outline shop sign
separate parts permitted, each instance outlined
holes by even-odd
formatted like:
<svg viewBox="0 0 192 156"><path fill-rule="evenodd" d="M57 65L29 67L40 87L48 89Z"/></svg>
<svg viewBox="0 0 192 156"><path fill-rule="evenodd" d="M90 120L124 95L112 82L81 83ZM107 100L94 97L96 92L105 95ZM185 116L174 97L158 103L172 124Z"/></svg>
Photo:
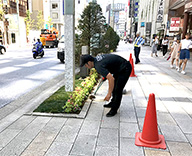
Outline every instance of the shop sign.
<svg viewBox="0 0 192 156"><path fill-rule="evenodd" d="M141 22L141 27L145 27L145 22Z"/></svg>
<svg viewBox="0 0 192 156"><path fill-rule="evenodd" d="M171 31L179 31L180 25L180 18L178 17L173 17L175 18L171 18L170 32Z"/></svg>
<svg viewBox="0 0 192 156"><path fill-rule="evenodd" d="M157 14L157 18L156 22L158 23L162 23L163 21L164 7L164 0L159 0L159 5Z"/></svg>

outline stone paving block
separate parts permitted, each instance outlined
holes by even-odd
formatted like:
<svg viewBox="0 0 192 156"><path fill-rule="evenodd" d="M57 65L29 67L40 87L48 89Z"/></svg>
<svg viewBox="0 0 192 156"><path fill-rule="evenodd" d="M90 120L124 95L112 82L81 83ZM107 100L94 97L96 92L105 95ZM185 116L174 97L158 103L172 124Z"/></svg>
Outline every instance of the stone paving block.
<svg viewBox="0 0 192 156"><path fill-rule="evenodd" d="M192 119L183 109L180 105L180 103L173 104L175 105L168 103L170 104L166 104L166 106L173 117L174 119L180 127L184 133L192 133Z"/></svg>
<svg viewBox="0 0 192 156"><path fill-rule="evenodd" d="M142 99L134 99L134 103L135 107L138 107L136 108L140 107L144 108L142 107L146 108L148 103L148 101L144 98Z"/></svg>
<svg viewBox="0 0 192 156"><path fill-rule="evenodd" d="M186 136L192 146L192 134L186 134Z"/></svg>
<svg viewBox="0 0 192 156"><path fill-rule="evenodd" d="M10 142L12 143L10 143L4 148L0 151L0 156L20 156L21 154L31 141L32 140L25 140L25 141L21 139L15 139Z"/></svg>
<svg viewBox="0 0 192 156"><path fill-rule="evenodd" d="M69 154L73 145L72 143L66 142L53 142L53 143L46 153L45 156L69 156Z"/></svg>
<svg viewBox="0 0 192 156"><path fill-rule="evenodd" d="M157 97L155 101L156 103L156 110L160 112L163 112L168 113L168 111L161 100L158 98Z"/></svg>
<svg viewBox="0 0 192 156"><path fill-rule="evenodd" d="M34 139L41 129L48 123L51 118L47 117L38 117L34 120L32 120L34 121L30 123L17 137L20 139L26 140L30 140Z"/></svg>
<svg viewBox="0 0 192 156"><path fill-rule="evenodd" d="M168 146L170 150L171 156L191 156L192 154L192 148L190 144L189 143L175 142L167 142Z"/></svg>
<svg viewBox="0 0 192 156"><path fill-rule="evenodd" d="M136 146L135 143L135 139L121 138L120 139L120 156L142 156L144 155L143 151L143 147Z"/></svg>
<svg viewBox="0 0 192 156"><path fill-rule="evenodd" d="M168 113L157 112L157 121L159 125L177 125L177 124L170 114Z"/></svg>
<svg viewBox="0 0 192 156"><path fill-rule="evenodd" d="M25 156L34 155L43 156L48 149L52 143L56 136L56 134L52 133L42 132L41 131L38 135L33 141L22 154L21 156Z"/></svg>
<svg viewBox="0 0 192 156"><path fill-rule="evenodd" d="M191 102L188 102L182 103L182 108L186 111L188 115L192 118L192 103L191 105L192 100Z"/></svg>
<svg viewBox="0 0 192 156"><path fill-rule="evenodd" d="M7 128L12 129L22 130L23 129L37 117L31 116L23 116L20 118Z"/></svg>
<svg viewBox="0 0 192 156"><path fill-rule="evenodd" d="M99 131L100 125L100 121L96 120L89 120L85 119L85 121L83 123L79 133L82 134L89 135L93 135L97 136Z"/></svg>
<svg viewBox="0 0 192 156"><path fill-rule="evenodd" d="M123 122L131 122L136 123L137 121L135 111L132 112L127 110L128 109L125 109L121 108L120 111L120 121Z"/></svg>
<svg viewBox="0 0 192 156"><path fill-rule="evenodd" d="M4 131L0 133L0 150L6 146L12 139L14 139L15 136L19 134L20 131L21 133L21 130L7 129L4 130Z"/></svg>
<svg viewBox="0 0 192 156"><path fill-rule="evenodd" d="M181 130L176 124L176 126L172 125L160 125L160 130L161 128L162 133L164 136L166 141L173 141L184 142L188 142L185 136Z"/></svg>
<svg viewBox="0 0 192 156"><path fill-rule="evenodd" d="M46 124L50 119L51 118L45 117L38 117L32 122L20 133L4 148L0 151L0 155L2 156L15 155L20 155L26 148L30 143L37 135L40 131Z"/></svg>
<svg viewBox="0 0 192 156"><path fill-rule="evenodd" d="M99 102L93 101L93 103L92 103L90 108L86 117L86 119L93 120L101 120L102 115L103 113L103 111L104 107L103 109L104 102Z"/></svg>
<svg viewBox="0 0 192 156"><path fill-rule="evenodd" d="M136 114L138 118L144 118L145 117L146 109L147 108L136 108Z"/></svg>
<svg viewBox="0 0 192 156"><path fill-rule="evenodd" d="M101 126L103 128L119 128L119 116L121 115L118 110L118 114L111 118L107 117L104 115L102 119ZM109 110L107 107L104 112L106 112L103 114L106 114Z"/></svg>
<svg viewBox="0 0 192 156"><path fill-rule="evenodd" d="M91 156L93 155L96 144L96 136L88 135L78 135L78 136L74 144L74 146L73 146L70 154L73 155L82 155Z"/></svg>
<svg viewBox="0 0 192 156"><path fill-rule="evenodd" d="M135 133L138 132L139 132L138 125L137 123L125 123L121 122L120 125L120 137L133 138L135 138Z"/></svg>
<svg viewBox="0 0 192 156"><path fill-rule="evenodd" d="M118 129L101 128L100 131L98 138L97 145L97 146L110 147L118 147Z"/></svg>
<svg viewBox="0 0 192 156"><path fill-rule="evenodd" d="M82 119L70 119L70 117L62 128L55 141L58 142L66 142L73 143L79 131L83 121Z"/></svg>
<svg viewBox="0 0 192 156"><path fill-rule="evenodd" d="M95 151L95 155L93 156L118 156L119 155L118 152L118 148L116 147L107 147L97 146Z"/></svg>
<svg viewBox="0 0 192 156"><path fill-rule="evenodd" d="M61 130L61 129L66 122L67 120L67 118L61 118L53 117L46 125L42 130L44 132L49 132L56 133Z"/></svg>

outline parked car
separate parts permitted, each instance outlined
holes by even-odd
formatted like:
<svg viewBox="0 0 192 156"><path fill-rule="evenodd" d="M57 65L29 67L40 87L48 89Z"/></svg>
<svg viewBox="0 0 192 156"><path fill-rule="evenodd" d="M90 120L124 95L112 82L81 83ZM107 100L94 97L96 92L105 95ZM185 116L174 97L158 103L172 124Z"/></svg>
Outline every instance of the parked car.
<svg viewBox="0 0 192 156"><path fill-rule="evenodd" d="M6 52L6 48L2 45L0 45L0 54L4 54Z"/></svg>
<svg viewBox="0 0 192 156"><path fill-rule="evenodd" d="M64 63L65 57L64 46L65 48L64 40L64 36L63 34L59 40L57 51L57 58L60 59L61 62Z"/></svg>

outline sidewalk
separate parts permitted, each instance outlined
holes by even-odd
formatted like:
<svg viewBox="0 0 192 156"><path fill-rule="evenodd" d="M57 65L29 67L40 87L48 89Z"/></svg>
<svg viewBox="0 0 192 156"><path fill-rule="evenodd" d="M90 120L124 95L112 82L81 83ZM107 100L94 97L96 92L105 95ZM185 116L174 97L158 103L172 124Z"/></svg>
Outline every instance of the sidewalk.
<svg viewBox="0 0 192 156"><path fill-rule="evenodd" d="M106 103L101 101L107 93L108 84L106 80L97 93L96 99L92 103L85 119L50 117L30 116L23 115L30 109L30 105L21 106L20 109L16 109L0 119L0 156L75 156L192 156L192 67L192 62L187 63L186 76L179 73L174 69L169 68L170 61L164 60L161 56L151 58L151 47L143 47L140 55L141 63L136 65L134 69L137 77L131 77L126 86L127 94L123 96L122 103L117 115L108 119L105 114L110 110L102 106ZM158 121L159 133L164 135L167 147L166 150L148 148L135 146L135 133L143 131L142 130L148 99L150 93L154 93L156 98L157 117ZM133 50L131 45L120 42L119 46L116 53L128 59ZM20 103L14 103L16 107Z"/></svg>

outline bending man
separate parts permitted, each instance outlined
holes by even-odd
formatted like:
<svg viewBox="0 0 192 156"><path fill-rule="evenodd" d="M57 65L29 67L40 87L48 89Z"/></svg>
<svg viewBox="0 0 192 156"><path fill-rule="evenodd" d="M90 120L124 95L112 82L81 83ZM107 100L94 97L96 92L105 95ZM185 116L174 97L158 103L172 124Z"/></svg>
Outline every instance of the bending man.
<svg viewBox="0 0 192 156"><path fill-rule="evenodd" d="M95 68L99 74L101 74L104 78L108 79L109 89L108 87L108 92L104 100L107 101L108 101L111 99L111 102L103 106L106 107L111 108L111 109L106 115L107 117L111 117L115 115L121 103L123 89L127 82L131 73L132 69L130 62L123 58L117 55L111 54L105 54L103 55L98 55L97 57L93 57L90 55L82 55L81 58L81 67L85 65L88 69Z"/></svg>

